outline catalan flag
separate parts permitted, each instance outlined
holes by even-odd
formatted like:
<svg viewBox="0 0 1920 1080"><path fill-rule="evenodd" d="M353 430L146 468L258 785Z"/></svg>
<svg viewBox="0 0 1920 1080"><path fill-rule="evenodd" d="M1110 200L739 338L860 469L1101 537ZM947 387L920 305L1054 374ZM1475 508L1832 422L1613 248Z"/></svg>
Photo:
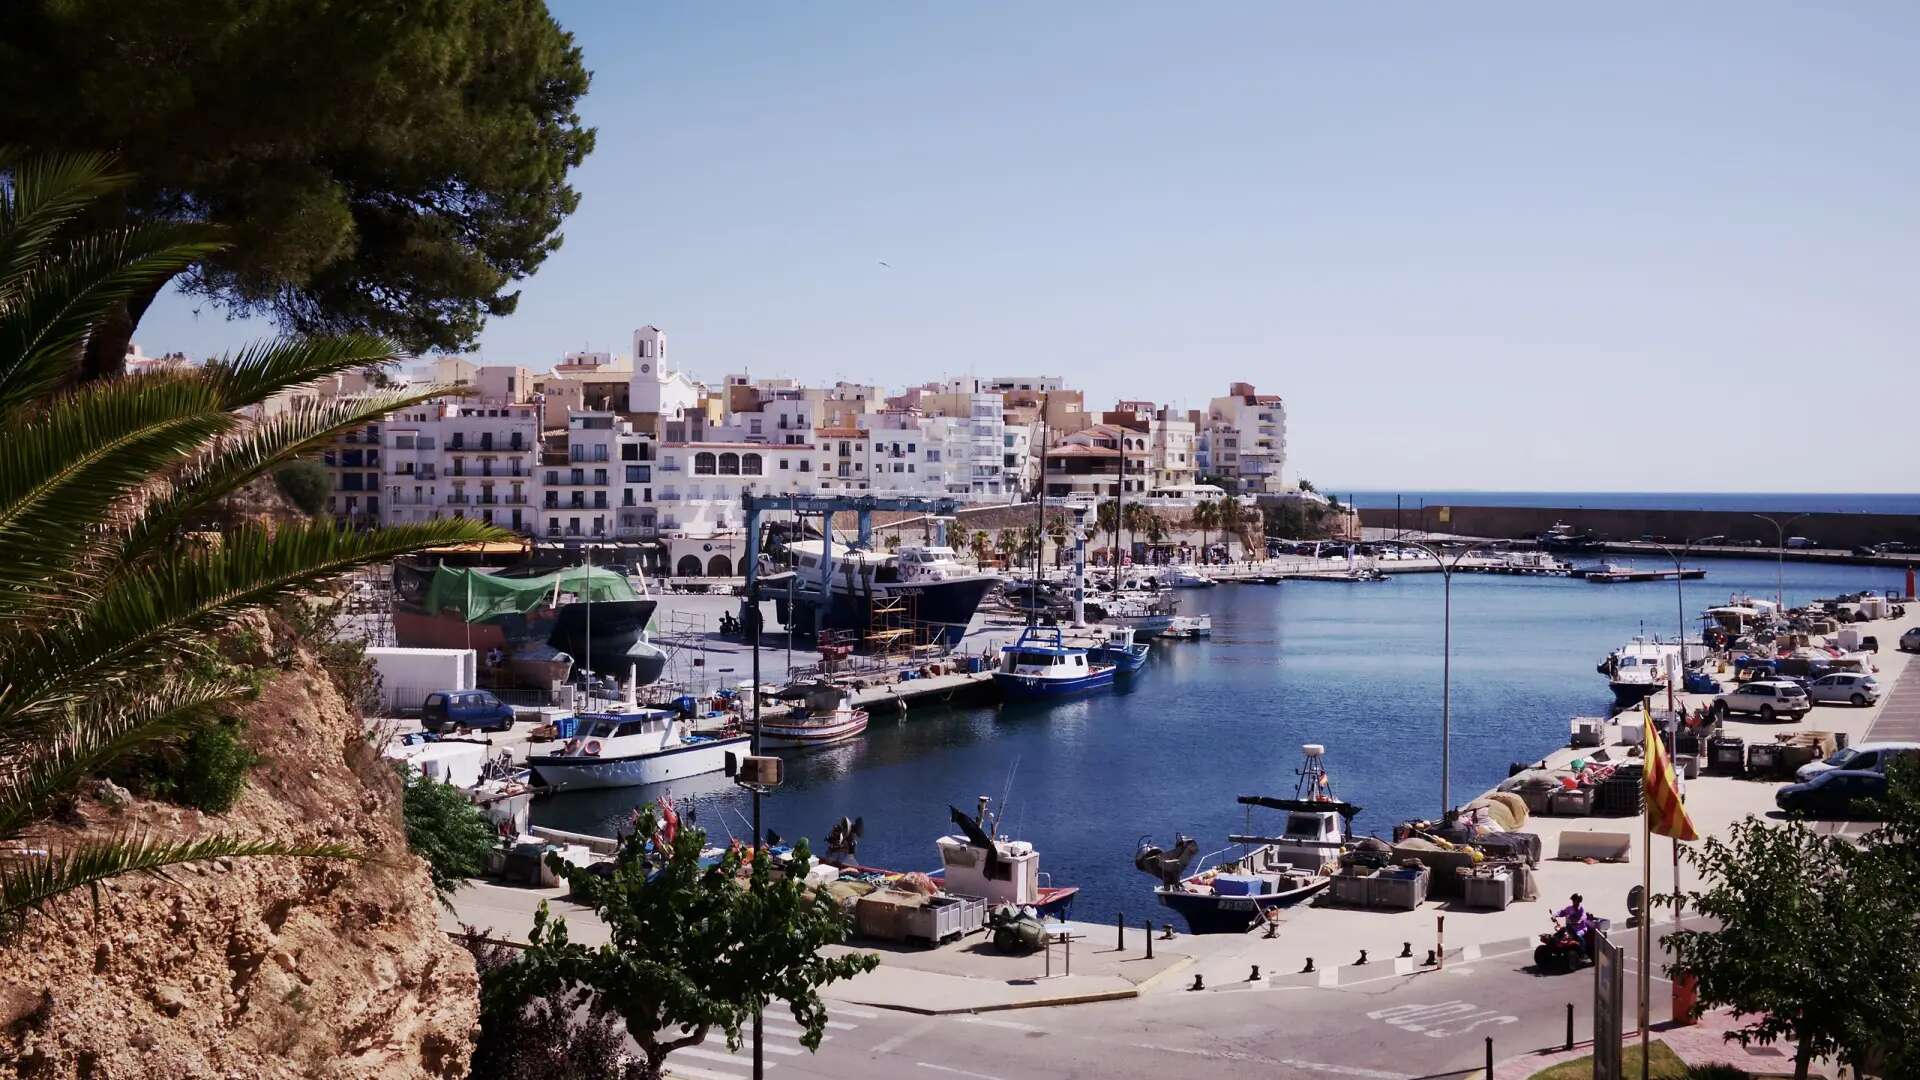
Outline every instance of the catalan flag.
<svg viewBox="0 0 1920 1080"><path fill-rule="evenodd" d="M1643 784L1647 826L1650 833L1670 837L1679 841L1696 841L1698 834L1682 801L1672 761L1654 725L1650 705L1646 705Z"/></svg>

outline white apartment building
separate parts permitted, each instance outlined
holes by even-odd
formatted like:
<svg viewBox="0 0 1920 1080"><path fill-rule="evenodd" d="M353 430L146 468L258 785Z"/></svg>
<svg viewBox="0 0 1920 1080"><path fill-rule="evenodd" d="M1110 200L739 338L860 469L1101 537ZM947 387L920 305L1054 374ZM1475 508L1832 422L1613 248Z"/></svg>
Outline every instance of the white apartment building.
<svg viewBox="0 0 1920 1080"><path fill-rule="evenodd" d="M654 441L611 411L589 411L571 414L565 433L550 436L542 452L540 474L540 536L551 539L636 539L654 536L657 530L653 471Z"/></svg>
<svg viewBox="0 0 1920 1080"><path fill-rule="evenodd" d="M1144 432L1113 424L1097 424L1067 436L1045 451L1045 483L1047 498L1076 499L1098 502L1121 497L1144 498L1148 485L1150 437Z"/></svg>
<svg viewBox="0 0 1920 1080"><path fill-rule="evenodd" d="M1023 501L1032 490L1039 476L1039 458L1033 445L1034 429L1032 425L1020 424L1004 424L1002 430L1002 482L1007 502Z"/></svg>
<svg viewBox="0 0 1920 1080"><path fill-rule="evenodd" d="M470 517L517 531L534 531L533 493L540 442L539 408L536 404L438 401L394 413L380 429L383 494L379 509L386 524L404 524L446 517Z"/></svg>
<svg viewBox="0 0 1920 1080"><path fill-rule="evenodd" d="M812 492L819 469L817 448L812 444L782 445L742 442L699 441L662 443L658 451L652 496L657 508L656 526L661 533L683 537L706 538L745 525L741 496L749 493L762 495Z"/></svg>
<svg viewBox="0 0 1920 1080"><path fill-rule="evenodd" d="M1258 493L1283 491L1286 459L1286 423L1284 403L1279 395L1258 395L1250 383L1232 383L1227 395L1210 400L1203 432L1206 471L1234 479L1242 491Z"/></svg>

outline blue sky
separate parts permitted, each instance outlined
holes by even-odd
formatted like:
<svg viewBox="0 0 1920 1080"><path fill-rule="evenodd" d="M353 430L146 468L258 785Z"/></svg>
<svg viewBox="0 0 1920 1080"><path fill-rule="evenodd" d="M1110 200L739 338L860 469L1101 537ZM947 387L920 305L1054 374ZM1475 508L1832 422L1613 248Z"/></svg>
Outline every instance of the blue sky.
<svg viewBox="0 0 1920 1080"><path fill-rule="evenodd" d="M582 113L599 131L599 149L576 176L583 200L560 251L527 283L518 314L487 328L483 358L542 367L572 348L624 349L634 325L661 324L681 365L706 378L737 371L900 384L959 373L1066 373L1098 403L1141 396L1196 407L1237 379L1288 398L1291 469L1326 486L1600 490L1914 490L1915 449L1901 410L1920 402L1920 253L1916 255L1920 8L1909 4L1368 4L907 4L669 5L555 1L596 74ZM268 331L168 297L140 327L144 348L210 354Z"/></svg>

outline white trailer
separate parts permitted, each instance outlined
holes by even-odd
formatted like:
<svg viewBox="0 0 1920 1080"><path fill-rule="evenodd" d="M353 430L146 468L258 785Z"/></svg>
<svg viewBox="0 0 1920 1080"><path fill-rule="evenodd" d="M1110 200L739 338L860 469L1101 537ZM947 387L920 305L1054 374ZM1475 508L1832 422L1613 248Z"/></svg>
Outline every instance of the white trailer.
<svg viewBox="0 0 1920 1080"><path fill-rule="evenodd" d="M470 649L378 647L365 649L380 678L380 701L382 711L390 715L417 712L428 694L439 691L476 689L477 663L475 651Z"/></svg>

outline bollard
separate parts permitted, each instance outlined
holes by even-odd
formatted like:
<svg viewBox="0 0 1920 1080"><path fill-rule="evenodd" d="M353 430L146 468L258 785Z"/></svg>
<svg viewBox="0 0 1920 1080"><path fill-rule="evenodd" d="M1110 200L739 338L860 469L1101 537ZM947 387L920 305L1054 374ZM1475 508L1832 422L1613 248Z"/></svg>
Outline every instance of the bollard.
<svg viewBox="0 0 1920 1080"><path fill-rule="evenodd" d="M1260 981L1261 977L1260 967L1257 965L1252 965L1250 974L1248 978L1248 982L1255 982Z"/></svg>
<svg viewBox="0 0 1920 1080"><path fill-rule="evenodd" d="M1192 985L1189 989L1191 991L1200 991L1204 990L1203 974L1196 973L1194 977L1194 981Z"/></svg>
<svg viewBox="0 0 1920 1080"><path fill-rule="evenodd" d="M1312 957L1308 957L1303 968L1301 973L1315 973L1315 962Z"/></svg>
<svg viewBox="0 0 1920 1080"><path fill-rule="evenodd" d="M1430 949L1422 966L1436 966L1438 962L1436 950Z"/></svg>
<svg viewBox="0 0 1920 1080"><path fill-rule="evenodd" d="M1163 922L1162 940L1172 941L1175 937L1174 930L1170 922Z"/></svg>
<svg viewBox="0 0 1920 1080"><path fill-rule="evenodd" d="M1116 913L1116 951L1124 951L1124 913Z"/></svg>
<svg viewBox="0 0 1920 1080"><path fill-rule="evenodd" d="M1566 1036L1564 1049L1568 1051L1572 1050L1574 1046L1574 1004L1570 1002L1566 1006Z"/></svg>
<svg viewBox="0 0 1920 1080"><path fill-rule="evenodd" d="M1444 968L1444 915L1436 915L1436 947L1433 953L1434 962L1437 967Z"/></svg>
<svg viewBox="0 0 1920 1080"><path fill-rule="evenodd" d="M1411 958L1413 954L1412 951L1412 946L1410 942L1403 942L1403 948L1398 958Z"/></svg>
<svg viewBox="0 0 1920 1080"><path fill-rule="evenodd" d="M1493 1080L1494 1072L1493 1039L1489 1035L1485 1040L1485 1056L1486 1080Z"/></svg>
<svg viewBox="0 0 1920 1080"><path fill-rule="evenodd" d="M1072 936L1071 932L1063 932L1061 936L1064 944L1064 975L1071 976L1071 948Z"/></svg>
<svg viewBox="0 0 1920 1080"><path fill-rule="evenodd" d="M1146 950L1145 955L1147 959L1151 960L1154 956L1153 936L1150 917L1143 922L1143 934Z"/></svg>
<svg viewBox="0 0 1920 1080"><path fill-rule="evenodd" d="M1355 966L1365 966L1368 962L1368 950L1362 949Z"/></svg>

